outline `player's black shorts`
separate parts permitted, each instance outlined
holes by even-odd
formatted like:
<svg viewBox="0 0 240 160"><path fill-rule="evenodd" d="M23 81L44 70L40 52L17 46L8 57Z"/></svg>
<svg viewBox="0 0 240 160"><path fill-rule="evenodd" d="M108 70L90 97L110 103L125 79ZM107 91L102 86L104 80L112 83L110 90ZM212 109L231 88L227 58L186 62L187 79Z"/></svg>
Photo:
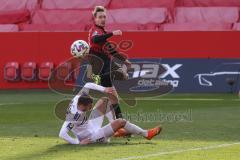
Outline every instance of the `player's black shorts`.
<svg viewBox="0 0 240 160"><path fill-rule="evenodd" d="M106 61L105 63L104 61L104 64L100 74L101 80L101 85L105 87L112 87L111 72L111 70L110 61Z"/></svg>
<svg viewBox="0 0 240 160"><path fill-rule="evenodd" d="M102 75L101 78L101 85L104 87L112 87L113 86L112 83L111 77L108 73L107 75Z"/></svg>
<svg viewBox="0 0 240 160"><path fill-rule="evenodd" d="M93 74L98 75L100 75L101 79L101 85L105 87L112 87L111 74L111 60L106 54L100 53L96 53L92 51L93 52L90 52L92 56L89 59L89 61L92 66L92 70Z"/></svg>
<svg viewBox="0 0 240 160"><path fill-rule="evenodd" d="M95 56L90 57L89 61L92 66L92 72L96 75L100 75L101 79L101 85L105 87L112 87L112 76L113 74L116 79L115 73L121 66L115 62L111 62L113 61L105 54L95 53L92 52L91 54ZM123 77L121 76L116 76L119 77ZM123 79L121 78L116 78L119 79Z"/></svg>

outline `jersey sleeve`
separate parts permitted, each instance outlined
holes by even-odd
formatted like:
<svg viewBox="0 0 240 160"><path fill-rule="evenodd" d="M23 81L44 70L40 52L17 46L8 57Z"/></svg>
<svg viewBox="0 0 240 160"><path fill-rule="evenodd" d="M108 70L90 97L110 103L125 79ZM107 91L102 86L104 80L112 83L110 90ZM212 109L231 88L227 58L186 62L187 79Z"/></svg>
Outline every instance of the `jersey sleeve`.
<svg viewBox="0 0 240 160"><path fill-rule="evenodd" d="M74 138L70 136L69 136L68 132L72 129L74 124L70 122L65 121L59 133L59 137L65 140L66 141L71 144L79 144L80 142L76 136Z"/></svg>
<svg viewBox="0 0 240 160"><path fill-rule="evenodd" d="M96 35L92 37L92 39L94 43L100 43L104 42L109 38L113 36L113 33L105 33L107 34L100 35Z"/></svg>
<svg viewBox="0 0 240 160"><path fill-rule="evenodd" d="M112 32L106 33L105 34L102 30L95 28L96 29L92 30L91 35L90 34L93 43L103 43L109 38L113 36L113 33Z"/></svg>
<svg viewBox="0 0 240 160"><path fill-rule="evenodd" d="M89 94L89 92L91 89L94 90L101 92L104 92L105 88L105 87L98 85L94 83L89 82L87 83L86 83L80 92L80 94L85 93L85 94Z"/></svg>

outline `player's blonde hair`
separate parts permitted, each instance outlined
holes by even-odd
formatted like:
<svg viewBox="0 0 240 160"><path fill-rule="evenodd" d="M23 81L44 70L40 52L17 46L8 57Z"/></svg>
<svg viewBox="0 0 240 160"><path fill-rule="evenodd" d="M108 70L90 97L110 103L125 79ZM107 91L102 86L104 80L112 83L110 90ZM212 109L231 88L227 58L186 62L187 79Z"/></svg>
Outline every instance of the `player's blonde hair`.
<svg viewBox="0 0 240 160"><path fill-rule="evenodd" d="M96 6L93 11L92 13L95 18L97 14L99 12L105 12L106 10L106 8L102 6Z"/></svg>

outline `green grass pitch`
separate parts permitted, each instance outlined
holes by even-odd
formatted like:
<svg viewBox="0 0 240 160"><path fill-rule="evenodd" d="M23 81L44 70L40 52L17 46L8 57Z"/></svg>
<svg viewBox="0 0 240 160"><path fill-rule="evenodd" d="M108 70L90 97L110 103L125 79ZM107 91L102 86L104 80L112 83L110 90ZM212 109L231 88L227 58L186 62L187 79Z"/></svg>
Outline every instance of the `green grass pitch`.
<svg viewBox="0 0 240 160"><path fill-rule="evenodd" d="M151 141L146 140L140 137L136 136L129 139L125 138L113 138L109 144L95 144L87 146L69 145L62 140L58 138L58 133L62 123L54 114L54 107L56 103L64 97L53 92L42 90L32 90L30 91L0 91L0 159L3 160L93 160L101 159L106 160L128 160L132 159L165 160L239 160L240 154L240 99L238 96L229 94L172 94L152 99L139 99L136 107L129 107L122 103L122 108L126 117L143 128L150 128L160 123L164 128L161 134Z"/></svg>

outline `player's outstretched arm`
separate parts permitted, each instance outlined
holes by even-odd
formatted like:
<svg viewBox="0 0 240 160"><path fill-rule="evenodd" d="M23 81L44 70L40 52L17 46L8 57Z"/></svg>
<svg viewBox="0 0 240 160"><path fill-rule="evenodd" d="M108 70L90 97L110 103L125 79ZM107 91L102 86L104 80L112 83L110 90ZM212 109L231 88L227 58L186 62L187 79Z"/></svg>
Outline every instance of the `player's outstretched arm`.
<svg viewBox="0 0 240 160"><path fill-rule="evenodd" d="M96 35L91 38L93 38L93 42L96 43L100 43L105 41L109 38L113 36L113 33L111 32L109 33L108 33L101 35Z"/></svg>
<svg viewBox="0 0 240 160"><path fill-rule="evenodd" d="M104 34L100 35L94 35L92 38L93 42L96 43L100 43L104 42L109 38L113 36L121 36L122 35L122 31L121 30L118 30Z"/></svg>
<svg viewBox="0 0 240 160"><path fill-rule="evenodd" d="M93 143L92 142L90 138L85 138L87 139L84 139L80 141L80 145L85 145Z"/></svg>
<svg viewBox="0 0 240 160"><path fill-rule="evenodd" d="M91 89L94 90L104 93L108 93L111 94L111 90L108 88L98 85L94 83L88 82L88 84L87 82L79 93L79 94L86 93L84 94L89 94L89 92Z"/></svg>
<svg viewBox="0 0 240 160"><path fill-rule="evenodd" d="M71 125L71 123L66 121L65 121L59 133L59 137L63 139L69 143L72 144L80 144L80 143L77 137L73 138L72 137L68 135L69 129L69 125Z"/></svg>

